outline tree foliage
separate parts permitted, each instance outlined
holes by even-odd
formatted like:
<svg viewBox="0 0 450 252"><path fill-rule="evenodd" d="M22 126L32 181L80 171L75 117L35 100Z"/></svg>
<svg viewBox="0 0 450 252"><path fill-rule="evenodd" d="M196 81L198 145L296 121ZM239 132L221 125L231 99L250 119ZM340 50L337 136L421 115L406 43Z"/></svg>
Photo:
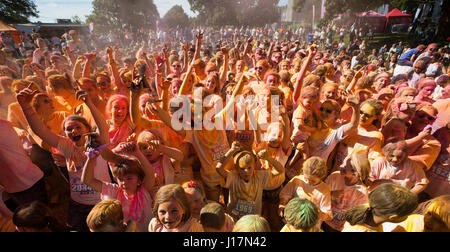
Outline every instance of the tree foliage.
<svg viewBox="0 0 450 252"><path fill-rule="evenodd" d="M15 23L29 23L29 17L38 17L38 12L36 8L36 5L33 0L0 0L0 20L6 23L12 24Z"/></svg>
<svg viewBox="0 0 450 252"><path fill-rule="evenodd" d="M185 13L183 8L179 5L175 5L166 13L162 20L164 25L165 25L169 28L184 27L189 26L190 21L188 15Z"/></svg>
<svg viewBox="0 0 450 252"><path fill-rule="evenodd" d="M202 24L212 26L236 25L262 26L262 25L279 21L280 17L280 13L278 5L279 0L188 0L192 11L198 14L196 22L198 24Z"/></svg>
<svg viewBox="0 0 450 252"><path fill-rule="evenodd" d="M92 3L93 9L92 13L87 16L86 23L94 23L95 30L101 33L105 33L112 30L123 29L134 31L141 29L156 29L156 22L159 18L159 14L156 7L153 2L153 0L94 0Z"/></svg>

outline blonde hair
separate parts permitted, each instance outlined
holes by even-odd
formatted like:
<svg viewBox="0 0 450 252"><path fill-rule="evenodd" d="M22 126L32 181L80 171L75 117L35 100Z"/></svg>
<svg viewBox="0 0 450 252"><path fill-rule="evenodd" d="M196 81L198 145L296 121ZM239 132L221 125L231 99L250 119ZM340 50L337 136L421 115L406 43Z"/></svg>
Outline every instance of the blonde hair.
<svg viewBox="0 0 450 252"><path fill-rule="evenodd" d="M109 225L116 227L124 228L123 218L124 218L121 202L117 200L105 200L96 204L92 209L87 217L86 221L89 228L92 232L98 232L105 227Z"/></svg>
<svg viewBox="0 0 450 252"><path fill-rule="evenodd" d="M246 215L241 218L241 219L237 221L232 231L233 232L271 232L270 226L266 219L258 215Z"/></svg>
<svg viewBox="0 0 450 252"><path fill-rule="evenodd" d="M445 226L449 231L450 229L450 195L442 195L431 200L430 204L426 211L425 216L429 216L434 220L438 222L443 226Z"/></svg>
<svg viewBox="0 0 450 252"><path fill-rule="evenodd" d="M326 163L323 159L319 157L314 156L309 158L303 163L303 174L316 176L317 177L321 179L321 180L325 178L327 174L327 168Z"/></svg>

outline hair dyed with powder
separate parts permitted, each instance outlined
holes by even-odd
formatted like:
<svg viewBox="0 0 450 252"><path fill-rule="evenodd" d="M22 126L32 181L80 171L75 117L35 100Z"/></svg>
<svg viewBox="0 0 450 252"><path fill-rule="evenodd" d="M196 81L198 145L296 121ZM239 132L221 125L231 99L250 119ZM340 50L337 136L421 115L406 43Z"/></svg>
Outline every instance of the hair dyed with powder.
<svg viewBox="0 0 450 252"><path fill-rule="evenodd" d="M308 175L312 175L317 177L321 179L321 180L324 179L327 174L327 170L326 163L323 159L319 157L313 156L306 160L303 164L303 174Z"/></svg>
<svg viewBox="0 0 450 252"><path fill-rule="evenodd" d="M96 204L92 209L87 217L86 221L89 228L92 232L99 232L107 226L109 225L113 227L123 228L124 223L123 222L124 217L121 203L117 200L105 200Z"/></svg>
<svg viewBox="0 0 450 252"><path fill-rule="evenodd" d="M287 223L293 226L297 229L299 229L303 231L307 231L314 227L317 223L319 219L319 212L317 206L310 201L306 199L295 198L290 200L286 207L284 211L284 215Z"/></svg>
<svg viewBox="0 0 450 252"><path fill-rule="evenodd" d="M211 228L216 230L220 230L224 227L225 223L225 213L223 207L219 204L215 202L214 203L210 203L206 205L201 209L200 216L200 221L203 227L206 227Z"/></svg>
<svg viewBox="0 0 450 252"><path fill-rule="evenodd" d="M234 227L232 232L271 232L270 226L266 219L258 215L246 215L237 221Z"/></svg>
<svg viewBox="0 0 450 252"><path fill-rule="evenodd" d="M378 186L369 193L369 204L360 205L352 208L345 213L345 219L352 225L367 223L369 217L374 215L384 217L389 217L395 215L402 217L407 216L413 212L418 206L418 200L417 196L406 188L393 183L385 183Z"/></svg>

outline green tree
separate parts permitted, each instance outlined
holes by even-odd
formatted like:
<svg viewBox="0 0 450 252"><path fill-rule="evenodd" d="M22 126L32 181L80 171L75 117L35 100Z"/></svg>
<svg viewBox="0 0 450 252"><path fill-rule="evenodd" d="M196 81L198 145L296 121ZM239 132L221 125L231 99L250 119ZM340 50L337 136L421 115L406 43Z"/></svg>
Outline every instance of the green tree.
<svg viewBox="0 0 450 252"><path fill-rule="evenodd" d="M15 23L29 23L29 17L38 17L38 12L36 8L36 5L33 0L0 0L0 20L6 23L12 24Z"/></svg>
<svg viewBox="0 0 450 252"><path fill-rule="evenodd" d="M91 14L87 16L86 23L94 23L95 31L101 33L106 33L112 30L123 29L127 29L131 31L136 31L140 29L156 29L156 22L159 18L159 14L156 7L153 2L153 0L95 0L92 2L93 10Z"/></svg>
<svg viewBox="0 0 450 252"><path fill-rule="evenodd" d="M233 25L237 24L236 14L235 9L235 5L236 0L188 0L192 11L197 14L195 21L196 25L218 26L227 25Z"/></svg>
<svg viewBox="0 0 450 252"><path fill-rule="evenodd" d="M82 24L82 20L81 19L78 15L74 15L73 17L72 15L71 22L77 24Z"/></svg>
<svg viewBox="0 0 450 252"><path fill-rule="evenodd" d="M176 28L177 26L181 27L185 27L189 26L190 22L188 15L185 13L183 8L179 5L175 5L169 10L163 18L162 20L164 25L165 25L169 28Z"/></svg>
<svg viewBox="0 0 450 252"><path fill-rule="evenodd" d="M235 4L238 10L237 17L239 24L244 25L257 26L261 26L272 23L279 22L281 14L280 9L278 6L279 0L238 0Z"/></svg>
<svg viewBox="0 0 450 252"><path fill-rule="evenodd" d="M198 13L196 24L204 24L213 26L234 25L240 25L261 26L269 23L278 22L280 18L280 13L278 5L279 0L188 0L190 4L191 9L194 13Z"/></svg>

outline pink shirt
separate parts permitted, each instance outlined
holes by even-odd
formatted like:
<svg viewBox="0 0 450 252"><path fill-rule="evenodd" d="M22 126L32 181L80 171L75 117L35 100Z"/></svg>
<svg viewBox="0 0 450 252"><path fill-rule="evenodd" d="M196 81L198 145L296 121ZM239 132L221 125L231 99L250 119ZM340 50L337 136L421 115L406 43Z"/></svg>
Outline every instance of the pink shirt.
<svg viewBox="0 0 450 252"><path fill-rule="evenodd" d="M14 193L24 191L30 188L45 175L43 173L38 167L34 165L26 154L23 148L20 140L10 122L0 119L0 130L1 134L0 149L0 183L8 193Z"/></svg>
<svg viewBox="0 0 450 252"><path fill-rule="evenodd" d="M339 171L331 173L326 180L326 184L330 187L331 193L331 204L333 219L325 222L333 228L340 231L343 229L345 222L344 216L345 212L353 207L367 203L368 203L368 193L367 188L363 185L357 184L349 186L345 184L344 176L341 175Z"/></svg>
<svg viewBox="0 0 450 252"><path fill-rule="evenodd" d="M70 182L71 192L71 198L78 203L88 205L94 205L100 201L100 194L82 182L81 179L84 165L87 159L84 153L84 148L75 146L75 144L68 138L59 136L58 145L58 150L63 154L66 159ZM111 182L106 161L100 156L96 161L94 171L94 177L101 181Z"/></svg>
<svg viewBox="0 0 450 252"><path fill-rule="evenodd" d="M382 180L391 180L392 182L404 187L411 189L417 185L427 185L429 181L428 180L425 175L425 173L419 164L407 158L402 163L399 167L395 167L389 164L385 157L380 157L375 159L371 166L371 173L369 177L371 181Z"/></svg>
<svg viewBox="0 0 450 252"><path fill-rule="evenodd" d="M103 182L102 187L101 199L104 200L111 199L115 199L120 201L122 205L122 209L124 214L124 221L126 222L132 220L136 223L137 227L140 232L145 232L150 222L153 217L152 206L152 198L149 192L145 188L144 186L140 186L137 190L134 196L130 196L120 187L116 184L106 183L108 182Z"/></svg>

